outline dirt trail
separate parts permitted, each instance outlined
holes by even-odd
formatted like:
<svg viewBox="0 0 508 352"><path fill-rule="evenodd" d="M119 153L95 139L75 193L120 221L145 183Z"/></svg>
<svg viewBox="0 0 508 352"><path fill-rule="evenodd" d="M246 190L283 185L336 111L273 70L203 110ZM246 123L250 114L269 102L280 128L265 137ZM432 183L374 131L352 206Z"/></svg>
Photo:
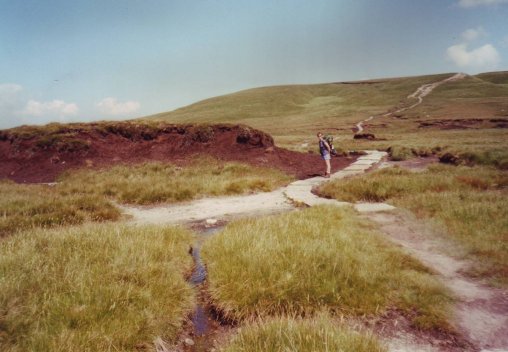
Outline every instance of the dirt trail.
<svg viewBox="0 0 508 352"><path fill-rule="evenodd" d="M225 197L205 198L182 204L170 205L153 207L131 206L117 205L124 213L132 217L132 221L136 224L157 224L186 223L204 221L208 219L220 219L226 221L230 220L235 217L244 216L252 217L257 216L267 215L279 212L292 210L293 206L289 203L287 198L284 196L283 189L279 189L274 191L256 194L230 197Z"/></svg>
<svg viewBox="0 0 508 352"><path fill-rule="evenodd" d="M430 94L433 90L442 84L455 81L460 80L466 77L467 75L463 73L458 73L444 80L420 86L414 93L411 94L406 98L411 99L417 99L418 101L412 105L398 109L398 110L388 112L380 116L385 117L412 109L419 105L423 102L423 98ZM372 120L377 116L373 115L366 119L359 122L356 126L357 133L361 133L364 129L363 127L364 123Z"/></svg>
<svg viewBox="0 0 508 352"><path fill-rule="evenodd" d="M408 216L398 212L384 213L369 213L362 215L380 225L380 230L394 242L402 246L410 253L428 267L432 269L441 276L443 283L448 287L458 300L455 310L454 320L460 332L465 336L480 350L508 351L508 291L489 287L474 279L468 278L462 275L473 263L447 255L446 250L454 246L439 238L432 231Z"/></svg>

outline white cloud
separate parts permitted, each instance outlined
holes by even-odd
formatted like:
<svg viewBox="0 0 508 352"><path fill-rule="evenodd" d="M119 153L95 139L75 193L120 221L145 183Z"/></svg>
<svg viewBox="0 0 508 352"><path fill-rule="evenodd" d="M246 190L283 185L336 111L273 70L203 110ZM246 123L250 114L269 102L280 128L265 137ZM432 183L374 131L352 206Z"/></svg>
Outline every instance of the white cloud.
<svg viewBox="0 0 508 352"><path fill-rule="evenodd" d="M467 29L467 30L463 32L461 36L464 41L470 42L475 40L481 37L486 36L486 31L480 25L476 28Z"/></svg>
<svg viewBox="0 0 508 352"><path fill-rule="evenodd" d="M133 113L137 111L140 107L140 103L136 101L130 101L120 102L115 98L111 97L107 97L102 100L98 103L96 105L100 112L106 115L125 115Z"/></svg>
<svg viewBox="0 0 508 352"><path fill-rule="evenodd" d="M508 0L459 0L458 4L460 7L467 8L472 8L480 6L488 6L506 4L508 3Z"/></svg>
<svg viewBox="0 0 508 352"><path fill-rule="evenodd" d="M22 86L18 84L8 83L0 84L0 129L12 127L24 124L42 124L54 121L67 122L73 115L75 119L79 111L77 104L73 103L68 103L62 100L42 101L30 100Z"/></svg>
<svg viewBox="0 0 508 352"><path fill-rule="evenodd" d="M25 107L21 112L21 114L36 116L52 115L60 117L71 115L75 115L79 112L78 106L74 103L67 103L62 100L56 100L45 102L40 102L33 100L29 100Z"/></svg>
<svg viewBox="0 0 508 352"><path fill-rule="evenodd" d="M7 93L16 93L21 91L22 90L22 86L17 84L7 83L5 84L0 84L0 97Z"/></svg>
<svg viewBox="0 0 508 352"><path fill-rule="evenodd" d="M493 68L499 64L501 60L500 56L496 48L489 43L475 49L468 50L468 44L458 44L452 46L447 49L447 57L459 67L463 68L467 68L467 67L480 69L487 68Z"/></svg>

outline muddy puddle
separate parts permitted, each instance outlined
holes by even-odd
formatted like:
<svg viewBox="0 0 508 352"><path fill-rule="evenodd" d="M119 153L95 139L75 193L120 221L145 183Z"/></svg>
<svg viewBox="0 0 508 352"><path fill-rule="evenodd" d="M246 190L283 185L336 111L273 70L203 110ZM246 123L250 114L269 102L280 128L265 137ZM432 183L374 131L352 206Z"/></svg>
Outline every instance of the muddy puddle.
<svg viewBox="0 0 508 352"><path fill-rule="evenodd" d="M197 298L196 307L191 317L192 327L191 335L193 338L191 344L187 343L186 351L199 352L210 351L213 347L213 343L211 336L215 329L218 323L214 317L207 303L206 291L205 287L207 276L206 266L204 264L201 257L201 250L202 246L206 240L223 229L226 224L221 224L216 226L201 228L196 231L197 237L191 251L194 262L194 269L188 281L194 286L197 291Z"/></svg>

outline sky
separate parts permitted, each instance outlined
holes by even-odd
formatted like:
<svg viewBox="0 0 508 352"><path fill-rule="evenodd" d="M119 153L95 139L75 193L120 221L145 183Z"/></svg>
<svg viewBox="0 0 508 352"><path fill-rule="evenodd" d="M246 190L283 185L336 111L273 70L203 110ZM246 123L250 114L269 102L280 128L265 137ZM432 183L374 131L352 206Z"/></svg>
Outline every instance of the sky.
<svg viewBox="0 0 508 352"><path fill-rule="evenodd" d="M0 0L0 129L26 124L104 120L119 120L167 111L207 98L259 86L314 83L452 72L478 73L488 71L508 70L508 0L208 0Z"/></svg>

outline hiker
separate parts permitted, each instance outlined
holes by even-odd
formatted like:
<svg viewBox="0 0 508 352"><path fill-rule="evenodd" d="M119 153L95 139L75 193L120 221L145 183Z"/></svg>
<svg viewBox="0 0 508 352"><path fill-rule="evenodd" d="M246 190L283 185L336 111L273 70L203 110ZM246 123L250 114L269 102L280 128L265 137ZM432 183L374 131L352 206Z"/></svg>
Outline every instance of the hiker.
<svg viewBox="0 0 508 352"><path fill-rule="evenodd" d="M330 163L331 155L331 148L328 142L323 138L323 135L320 131L317 135L317 136L319 140L319 145L320 153L322 158L325 162L326 166L326 172L324 177L328 178L330 177L331 167Z"/></svg>

